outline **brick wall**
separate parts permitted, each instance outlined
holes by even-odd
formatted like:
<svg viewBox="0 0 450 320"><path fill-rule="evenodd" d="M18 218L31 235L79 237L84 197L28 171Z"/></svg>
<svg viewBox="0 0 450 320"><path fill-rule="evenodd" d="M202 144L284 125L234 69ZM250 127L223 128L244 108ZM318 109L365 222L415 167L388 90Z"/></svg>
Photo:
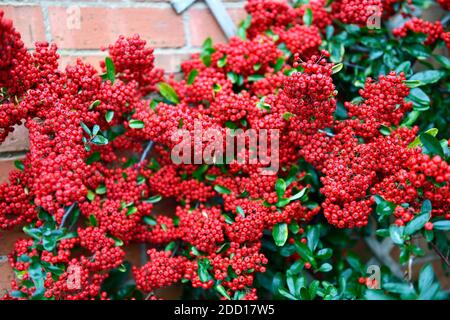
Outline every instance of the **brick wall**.
<svg viewBox="0 0 450 320"><path fill-rule="evenodd" d="M215 42L225 42L226 38L206 5L200 0L181 15L177 15L170 5L170 0L85 0L81 1L61 0L0 0L0 10L4 10L7 17L13 20L16 27L20 32L27 46L32 49L34 41L52 41L58 45L62 67L73 62L79 57L97 67L106 54L100 48L114 42L120 34L128 36L137 33L155 49L156 66L170 72L178 72L180 63L198 50L205 38L212 37ZM14 167L14 160L23 157L28 147L26 128L18 127L0 147L0 183L7 180L8 174ZM15 241L20 235L20 231L0 232L0 295L8 288L12 273L4 256L10 252ZM245 1L237 0L223 0L233 20L237 23L244 18L243 6Z"/></svg>

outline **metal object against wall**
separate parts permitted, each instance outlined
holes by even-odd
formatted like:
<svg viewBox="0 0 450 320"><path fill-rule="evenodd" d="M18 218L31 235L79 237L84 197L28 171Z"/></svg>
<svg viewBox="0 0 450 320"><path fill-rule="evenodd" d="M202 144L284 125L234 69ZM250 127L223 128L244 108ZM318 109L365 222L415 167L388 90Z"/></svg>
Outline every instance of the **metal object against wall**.
<svg viewBox="0 0 450 320"><path fill-rule="evenodd" d="M236 35L236 27L221 0L205 0L206 4L209 8L222 29L227 38L229 38ZM179 14L183 12L198 0L172 0L171 4L175 11Z"/></svg>

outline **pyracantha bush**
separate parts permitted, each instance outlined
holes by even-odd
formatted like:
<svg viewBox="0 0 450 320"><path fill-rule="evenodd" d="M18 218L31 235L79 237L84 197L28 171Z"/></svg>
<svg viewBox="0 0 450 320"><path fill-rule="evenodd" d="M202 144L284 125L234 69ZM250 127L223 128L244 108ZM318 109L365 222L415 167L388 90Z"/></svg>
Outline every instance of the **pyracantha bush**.
<svg viewBox="0 0 450 320"><path fill-rule="evenodd" d="M108 48L109 56L101 63L102 73L80 60L62 70L58 65L58 52L55 44L37 43L34 51L27 50L13 24L0 11L0 141L4 141L19 123L29 129L30 150L0 189L0 227L4 229L23 228L24 238L17 241L8 259L17 277L3 299L157 299L160 288L181 284L184 298L231 299L281 298L294 299L359 299L398 298L445 299L448 295L441 290L430 265L424 265L417 280L411 267L429 248L440 256L445 275L448 271L448 233L450 228L449 101L450 59L440 53L449 46L448 14L439 22L423 21L419 15L431 1L372 0L296 1L249 0L245 7L249 15L240 25L238 35L227 43L214 45L208 38L198 54L182 64L183 77L168 76L154 66L153 50L139 36L121 37ZM254 129L260 139L264 128L279 131L279 144L273 145L268 156L279 154L275 164L280 170L264 175L268 163L244 164L235 160L225 164L175 163L170 153L180 142L172 137L183 128L195 158L208 152L208 143L195 141L199 122L203 131L212 129L223 139L230 130L239 139L245 130ZM133 244L139 244L147 255L143 262L131 264L125 255ZM379 277L369 277L365 264L368 260L364 244L374 252L375 265L381 266ZM396 263L383 248L396 245L400 253ZM251 157L256 150L239 150L236 156ZM437 1L445 10L449 9L448 1ZM156 208L161 200L168 205ZM392 27L399 18L405 21Z"/></svg>

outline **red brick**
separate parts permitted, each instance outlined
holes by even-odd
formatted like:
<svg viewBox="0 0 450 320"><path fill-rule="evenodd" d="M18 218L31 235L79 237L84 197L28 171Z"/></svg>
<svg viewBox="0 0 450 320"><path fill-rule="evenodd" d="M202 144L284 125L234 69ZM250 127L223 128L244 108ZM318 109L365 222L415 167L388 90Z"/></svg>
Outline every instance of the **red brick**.
<svg viewBox="0 0 450 320"><path fill-rule="evenodd" d="M180 66L182 62L190 58L191 54L171 53L157 53L159 54L155 54L155 63L156 67L161 68L165 70L165 72L179 72L180 70Z"/></svg>
<svg viewBox="0 0 450 320"><path fill-rule="evenodd" d="M28 148L28 130L23 126L15 126L15 130L11 133L9 135L5 141L0 145L0 152L10 152L27 150Z"/></svg>
<svg viewBox="0 0 450 320"><path fill-rule="evenodd" d="M98 49L114 42L120 34L130 36L137 33L151 46L160 47L180 47L184 45L184 35L182 17L178 15L170 8L98 8L84 7L80 8L80 23L78 29L71 27L68 19L70 12L67 7L49 7L49 15L53 40L58 44L60 48L69 49Z"/></svg>
<svg viewBox="0 0 450 320"><path fill-rule="evenodd" d="M10 285L11 279L12 281L14 277L14 273L7 260L5 262L2 258L2 260L0 260L0 296L4 296L2 295L7 291L11 289Z"/></svg>
<svg viewBox="0 0 450 320"><path fill-rule="evenodd" d="M0 231L0 256L3 255L7 255L11 253L17 240L21 238L27 238L27 236L22 232L21 228L17 228L17 229L5 231Z"/></svg>
<svg viewBox="0 0 450 320"><path fill-rule="evenodd" d="M8 181L8 178L9 172L15 168L13 160L1 160L0 158L0 183L2 183Z"/></svg>
<svg viewBox="0 0 450 320"><path fill-rule="evenodd" d="M193 8L189 10L190 19L189 20L189 25L191 37L191 42L193 46L201 46L205 39L209 37L213 39L214 43L222 43L226 42L226 38L222 30L212 14L208 9L203 9ZM237 25L245 18L246 14L244 9L231 9L227 9L231 17L236 24Z"/></svg>
<svg viewBox="0 0 450 320"><path fill-rule="evenodd" d="M10 6L0 5L0 10L4 11L7 18L12 20L16 28L21 34L23 40L27 47L34 47L34 42L39 41L46 41L44 24L43 20L42 9L38 6Z"/></svg>
<svg viewBox="0 0 450 320"><path fill-rule="evenodd" d="M61 56L60 61L60 69L64 69L68 65L74 65L77 59L79 58L85 63L90 64L96 68L100 73L101 71L100 65L100 61L103 61L107 54L105 53L106 54L102 56L98 55L80 56L73 55L75 56Z"/></svg>

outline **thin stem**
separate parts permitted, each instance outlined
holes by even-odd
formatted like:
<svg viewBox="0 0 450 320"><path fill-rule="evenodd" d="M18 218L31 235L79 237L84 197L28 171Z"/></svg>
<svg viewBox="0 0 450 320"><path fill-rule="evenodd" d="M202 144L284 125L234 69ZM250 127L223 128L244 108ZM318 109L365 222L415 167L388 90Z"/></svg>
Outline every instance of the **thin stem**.
<svg viewBox="0 0 450 320"><path fill-rule="evenodd" d="M374 254L378 261L379 261L389 268L393 274L399 278L403 278L403 274L399 266L391 257L388 250L384 250L387 248L385 246L380 244L375 238L371 237L366 237L364 239L366 243L371 250Z"/></svg>
<svg viewBox="0 0 450 320"><path fill-rule="evenodd" d="M147 251L147 247L145 243L141 243L143 244L140 244L140 257L141 263L142 265L146 264L148 260Z"/></svg>
<svg viewBox="0 0 450 320"><path fill-rule="evenodd" d="M435 252L447 266L448 267L450 267L450 264L447 257L445 256L444 255L437 246L437 245L432 242L429 242L431 246Z"/></svg>
<svg viewBox="0 0 450 320"><path fill-rule="evenodd" d="M180 242L177 241L176 244L176 246L173 251L171 255L171 257L174 257L180 247Z"/></svg>
<svg viewBox="0 0 450 320"><path fill-rule="evenodd" d="M154 144L154 142L153 141L149 141L141 156L138 164L137 169L141 169L140 168L142 164L145 160L152 149Z"/></svg>
<svg viewBox="0 0 450 320"><path fill-rule="evenodd" d="M77 202L74 202L67 210L64 215L60 226L60 229L63 228L66 221L70 214L77 204Z"/></svg>
<svg viewBox="0 0 450 320"><path fill-rule="evenodd" d="M442 24L445 28L446 24L448 24L450 21L450 13L446 15L441 21Z"/></svg>

